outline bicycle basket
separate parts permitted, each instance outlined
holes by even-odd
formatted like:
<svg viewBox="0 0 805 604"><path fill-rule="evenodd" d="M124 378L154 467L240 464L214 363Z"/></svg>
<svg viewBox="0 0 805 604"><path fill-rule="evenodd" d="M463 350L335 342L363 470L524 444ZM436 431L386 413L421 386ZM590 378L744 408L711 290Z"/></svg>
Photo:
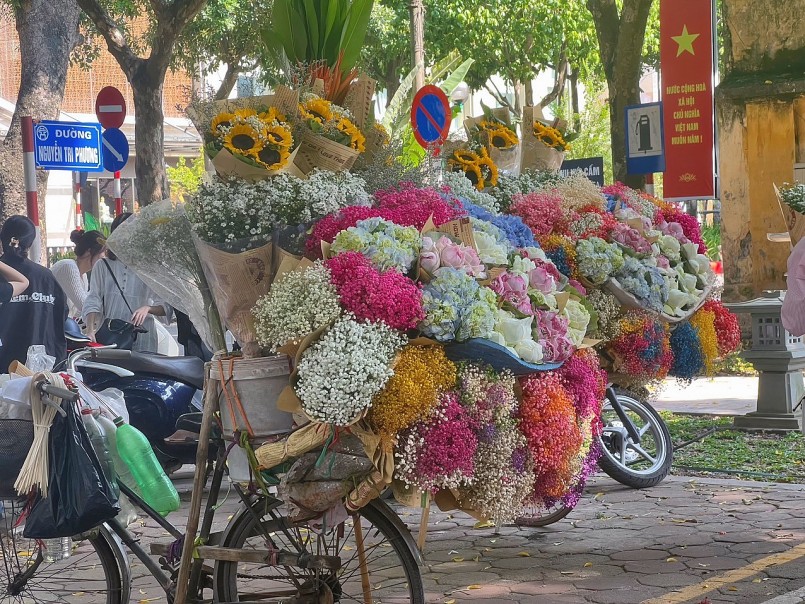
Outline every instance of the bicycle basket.
<svg viewBox="0 0 805 604"><path fill-rule="evenodd" d="M16 496L13 486L16 480L33 442L34 431L32 422L28 420L12 419L1 419L0 424L0 457L3 461L0 465L0 498L12 497Z"/></svg>

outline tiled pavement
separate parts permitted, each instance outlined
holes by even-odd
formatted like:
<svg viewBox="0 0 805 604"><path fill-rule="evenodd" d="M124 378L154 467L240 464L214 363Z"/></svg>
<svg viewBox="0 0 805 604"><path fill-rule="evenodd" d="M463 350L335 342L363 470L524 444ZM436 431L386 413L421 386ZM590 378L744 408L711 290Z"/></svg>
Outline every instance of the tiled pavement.
<svg viewBox="0 0 805 604"><path fill-rule="evenodd" d="M428 602L501 604L505 602L558 604L630 604L635 603L666 604L699 603L708 598L711 603L759 604L805 586L805 485L782 485L670 477L659 486L643 491L630 490L604 476L594 478L578 507L565 520L544 529L502 527L496 535L494 528L476 529L474 520L462 514L431 513L423 572ZM132 602L164 601L159 589L136 563ZM419 519L418 510L397 508L402 518L415 530ZM161 530L147 526L141 529L144 537L166 540ZM220 514L224 522L233 506L226 504ZM172 520L181 521L187 504ZM787 600L782 604L798 604L802 598Z"/></svg>

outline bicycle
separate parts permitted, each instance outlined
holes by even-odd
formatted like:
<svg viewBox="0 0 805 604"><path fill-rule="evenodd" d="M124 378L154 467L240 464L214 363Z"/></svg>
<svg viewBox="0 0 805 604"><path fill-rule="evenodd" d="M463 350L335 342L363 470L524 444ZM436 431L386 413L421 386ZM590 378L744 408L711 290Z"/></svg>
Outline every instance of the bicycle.
<svg viewBox="0 0 805 604"><path fill-rule="evenodd" d="M394 511L378 498L327 531L317 532L308 521L296 522L287 515L282 501L268 493L255 493L233 484L241 505L222 532L212 532L213 519L226 470L227 447L219 433L214 435L218 450L191 569L187 593L189 602L221 602L258 601L267 603L316 604L343 602L409 602L424 604L424 591L418 564L422 563L412 536ZM126 549L135 555L163 589L168 603L175 601L184 533L152 508L124 483L120 488L138 508L175 538L171 544L152 544L150 556L131 533L114 518L88 534L74 537L73 555L64 561L46 562L41 541L23 539L18 519L23 506L19 498L13 499L6 530L1 533L3 562L0 572L0 602L75 602L76 593L82 594L81 603L127 604L130 597L132 575ZM41 392L76 403L79 395L39 384ZM200 414L181 419L176 429L198 428ZM104 357L102 349L90 352L95 359ZM203 564L204 560L215 561L212 566Z"/></svg>
<svg viewBox="0 0 805 604"><path fill-rule="evenodd" d="M600 469L617 481L632 488L647 488L660 483L670 472L673 459L673 446L667 426L652 406L637 395L613 385L608 385L602 411L602 428L597 438L601 454L598 463ZM518 526L543 527L560 521L574 509L557 500L548 508L537 506L528 506L515 522Z"/></svg>

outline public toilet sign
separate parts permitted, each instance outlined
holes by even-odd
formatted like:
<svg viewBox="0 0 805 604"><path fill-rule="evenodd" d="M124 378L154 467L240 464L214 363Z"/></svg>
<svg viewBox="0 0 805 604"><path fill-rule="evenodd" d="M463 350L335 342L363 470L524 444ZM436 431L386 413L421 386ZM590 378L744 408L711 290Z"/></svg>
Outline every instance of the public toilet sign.
<svg viewBox="0 0 805 604"><path fill-rule="evenodd" d="M102 170L102 150L101 129L99 124L55 121L40 121L34 125L34 157L36 164L39 168L50 170L64 170L90 172Z"/></svg>

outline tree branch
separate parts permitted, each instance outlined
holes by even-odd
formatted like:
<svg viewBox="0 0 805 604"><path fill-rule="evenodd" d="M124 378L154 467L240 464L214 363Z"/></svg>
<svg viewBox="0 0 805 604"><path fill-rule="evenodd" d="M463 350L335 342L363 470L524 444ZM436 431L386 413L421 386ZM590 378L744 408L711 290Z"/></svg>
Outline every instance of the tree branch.
<svg viewBox="0 0 805 604"><path fill-rule="evenodd" d="M563 43L558 64L555 70L555 82L552 89L539 103L539 107L545 107L561 96L564 90L566 82L568 70L568 60L566 47L566 43Z"/></svg>
<svg viewBox="0 0 805 604"><path fill-rule="evenodd" d="M123 32L97 0L77 0L78 4L93 23L106 42L109 52L116 58L128 79L132 77L143 61L130 47Z"/></svg>
<svg viewBox="0 0 805 604"><path fill-rule="evenodd" d="M487 90L495 99L498 103L504 106L509 108L513 113L517 113L514 106L511 104L505 96L497 87L490 78L484 85ZM490 88L490 83L495 89Z"/></svg>
<svg viewBox="0 0 805 604"><path fill-rule="evenodd" d="M240 59L237 62L227 63L227 69L223 79L214 97L215 100L223 100L228 98L238 79L238 77L242 70L241 71Z"/></svg>
<svg viewBox="0 0 805 604"><path fill-rule="evenodd" d="M157 28L152 45L149 60L153 67L160 72L166 71L172 60L176 41L186 27L205 5L208 0L171 0L167 5L164 0L149 0L153 3L162 4L162 9L157 14Z"/></svg>

